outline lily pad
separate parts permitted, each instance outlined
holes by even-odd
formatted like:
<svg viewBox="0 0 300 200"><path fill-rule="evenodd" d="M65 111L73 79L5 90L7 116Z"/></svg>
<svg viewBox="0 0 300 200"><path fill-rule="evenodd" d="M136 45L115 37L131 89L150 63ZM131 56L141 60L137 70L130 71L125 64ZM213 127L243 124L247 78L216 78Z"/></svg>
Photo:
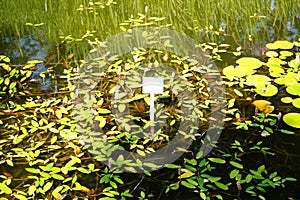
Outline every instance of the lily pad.
<svg viewBox="0 0 300 200"><path fill-rule="evenodd" d="M263 62L258 59L251 57L244 57L239 59L235 62L238 64L243 67L248 68L255 69L260 68L263 64Z"/></svg>
<svg viewBox="0 0 300 200"><path fill-rule="evenodd" d="M285 56L283 57L288 57L293 55L294 54L290 51L280 51L280 55Z"/></svg>
<svg viewBox="0 0 300 200"><path fill-rule="evenodd" d="M270 58L269 58L267 63L265 64L268 66L272 64L281 65L285 65L286 63L286 61L281 60L283 59L277 58L272 57Z"/></svg>
<svg viewBox="0 0 300 200"><path fill-rule="evenodd" d="M280 77L282 73L283 74L285 72L283 68L279 65L280 66L276 65L273 65L269 66L269 68L270 76L275 77Z"/></svg>
<svg viewBox="0 0 300 200"><path fill-rule="evenodd" d="M289 85L286 89L286 91L290 94L295 95L299 95L300 97L300 83L295 83L291 85Z"/></svg>
<svg viewBox="0 0 300 200"><path fill-rule="evenodd" d="M257 74L253 75L247 76L246 80L246 84L250 86L256 86L256 87L269 84L271 80L268 76Z"/></svg>
<svg viewBox="0 0 300 200"><path fill-rule="evenodd" d="M277 40L279 41L275 41L274 43L269 43L265 46L269 49L275 50L276 49L292 49L294 45L293 43L288 41L282 40Z"/></svg>
<svg viewBox="0 0 300 200"><path fill-rule="evenodd" d="M231 81L235 78L233 77L239 76L237 77L242 77L246 74L244 72L240 71L236 72L235 68L233 68L235 67L231 65L229 66L228 66L223 69L223 73L227 79L229 79Z"/></svg>
<svg viewBox="0 0 300 200"><path fill-rule="evenodd" d="M256 93L262 96L264 96L268 97L276 95L278 92L278 88L276 86L272 85L268 85L265 87L257 87L255 90Z"/></svg>
<svg viewBox="0 0 300 200"><path fill-rule="evenodd" d="M292 103L294 107L299 108L300 108L300 98L295 98L297 99L294 99Z"/></svg>
<svg viewBox="0 0 300 200"><path fill-rule="evenodd" d="M283 116L283 121L288 125L296 128L300 128L300 113L289 113Z"/></svg>
<svg viewBox="0 0 300 200"><path fill-rule="evenodd" d="M289 86L299 83L298 82L297 80L300 80L300 74L299 74L292 72L288 72L288 73L280 77L275 79L274 82L278 84Z"/></svg>
<svg viewBox="0 0 300 200"><path fill-rule="evenodd" d="M266 56L269 57L277 57L279 54L275 51L268 51L267 53L266 51Z"/></svg>
<svg viewBox="0 0 300 200"><path fill-rule="evenodd" d="M231 81L235 78L234 77L240 78L246 76L246 75L250 75L256 72L254 71L256 70L254 70L250 68L246 68L239 66L233 67L235 66L229 65L231 66L228 66L223 69L223 73L225 76L225 77Z"/></svg>
<svg viewBox="0 0 300 200"><path fill-rule="evenodd" d="M285 97L281 98L281 101L284 103L292 103L293 102L293 98L289 97Z"/></svg>

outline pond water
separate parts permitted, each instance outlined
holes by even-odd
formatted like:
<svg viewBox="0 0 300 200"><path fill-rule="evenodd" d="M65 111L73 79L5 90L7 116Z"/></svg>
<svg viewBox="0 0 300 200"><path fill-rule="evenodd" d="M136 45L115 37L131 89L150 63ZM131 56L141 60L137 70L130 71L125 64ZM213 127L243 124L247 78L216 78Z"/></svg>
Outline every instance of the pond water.
<svg viewBox="0 0 300 200"><path fill-rule="evenodd" d="M164 12L160 13L158 8L154 9L155 5L159 7L159 1L149 5L149 11L154 10L152 14L156 13L158 17L167 17L168 22L174 24L174 27L187 34L202 43L211 41L220 44L229 44L233 49L241 46L243 50L242 56L251 56L259 58L264 58L265 48L266 44L280 39L284 40L295 41L300 37L300 21L297 7L295 12L288 5L280 4L276 0L264 1L266 9L270 12L264 13L259 11L252 13L252 17L246 20L254 20L251 27L241 27L245 19L241 19L237 16L230 21L236 21L229 23L227 19L221 18L228 15L222 15L222 11L218 11L220 15L206 16L206 18L216 18L217 24L224 29L219 32L215 31L216 27L208 31L201 25L204 23L197 22L199 16L194 12L201 12L198 10L192 9L193 14L187 15L192 6L204 6L193 2L194 4L183 1L175 1L179 9L182 8L185 14L178 11L173 10L175 5L169 2L172 8L167 7L168 3L164 4L166 10L170 11L170 16ZM13 37L2 35L2 40L0 48L0 55L5 55L9 57L12 65L22 68L28 60L40 60L30 78L35 80L35 89L33 95L48 94L50 99L58 94L67 86L68 82L65 78L59 78L64 76L64 70L68 69L68 65L76 65L76 60L83 59L86 54L87 41L83 40L77 43L75 41L58 43L56 39L51 38L51 34L47 36L48 29L41 29L45 32L41 35L41 30L28 32L26 31L17 37L12 32ZM250 169L260 164L264 164L271 169L277 171L284 177L294 177L300 180L300 153L300 133L299 129L291 129L297 133L293 135L286 135L278 133L272 135L264 139L264 144L270 147L276 156L266 155L247 156L243 162L247 162ZM159 172L160 174L154 179L147 178L143 179L138 175L131 177L128 174L127 188L131 180L135 186L140 187L142 191L154 193L156 199L199 199L199 195L195 195L191 190L184 189L172 191L167 194L162 194L160 187L166 187L163 182L168 174L165 169ZM112 13L105 19L101 19L102 24L100 30L109 32L103 34L105 39L111 33L115 33L117 28L121 22L131 17L132 14L136 16L138 12L144 12L145 8L149 2L144 1L130 10L127 5L127 10L122 10L123 2L104 9L104 13ZM300 199L300 186L299 181L286 184L286 188L274 189L267 189L267 199ZM238 139L243 140L248 143L254 142L257 138L249 138L240 132L239 130L225 129L222 133L220 140L220 145L224 144L231 143ZM226 54L221 61L216 61L216 64L221 68L234 63L239 56ZM45 4L41 7L48 12L55 7L56 3L52 4L45 0ZM94 182L89 180L85 180L91 187L95 186ZM279 7L285 11L282 11L283 17L277 14ZM95 4L87 4L87 1L83 1L84 6L94 6ZM255 6L256 1L249 1L249 6ZM93 7L90 12L101 11L97 8ZM281 120L280 126L289 129ZM60 32L61 27L57 27L55 33ZM91 28L93 23L89 22L87 26ZM82 1L76 1L75 5L79 5ZM5 109L0 106L0 114ZM241 26L233 28L234 23ZM116 20L111 21L113 16L116 16ZM69 35L67 30L65 33L60 35ZM215 1L212 1L212 5L217 5ZM203 13L205 13L205 8L201 7ZM254 113L254 108L248 111ZM249 11L238 10L242 13ZM131 188L133 194L136 190ZM1 10L0 16L5 11ZM292 1L296 4L300 2L296 1ZM228 196L228 199L236 198ZM85 43L80 47L80 43ZM258 199L258 197L253 197L253 199ZM48 75L41 76L43 73ZM2 126L1 130L6 129ZM212 153L218 154L218 151ZM242 195L240 199L247 199L242 197ZM276 110L280 111L281 107ZM112 27L111 31L108 30Z"/></svg>

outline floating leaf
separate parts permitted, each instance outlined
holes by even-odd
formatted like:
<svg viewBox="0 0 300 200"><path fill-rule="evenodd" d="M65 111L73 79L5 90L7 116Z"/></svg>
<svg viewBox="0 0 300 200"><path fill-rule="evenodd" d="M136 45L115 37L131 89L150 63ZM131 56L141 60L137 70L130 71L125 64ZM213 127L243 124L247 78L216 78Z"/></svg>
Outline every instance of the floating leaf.
<svg viewBox="0 0 300 200"><path fill-rule="evenodd" d="M277 57L279 54L275 51L268 51L267 53L266 51L266 56L269 57Z"/></svg>
<svg viewBox="0 0 300 200"><path fill-rule="evenodd" d="M268 97L276 95L278 92L278 88L276 86L272 85L268 85L265 87L257 87L255 90L256 93L262 96L264 96Z"/></svg>
<svg viewBox="0 0 300 200"><path fill-rule="evenodd" d="M299 124L300 118L300 113L289 113L283 116L283 121L288 125L296 128L300 128L300 122Z"/></svg>
<svg viewBox="0 0 300 200"><path fill-rule="evenodd" d="M300 108L300 98L295 98L297 99L294 99L292 103L294 107L295 106L296 108Z"/></svg>
<svg viewBox="0 0 300 200"><path fill-rule="evenodd" d="M281 40L277 40L279 41L275 41L274 43L269 43L265 46L269 49L274 49L272 50L279 49L292 49L294 45L294 44L288 41Z"/></svg>
<svg viewBox="0 0 300 200"><path fill-rule="evenodd" d="M295 95L299 95L300 97L300 83L295 83L291 85L289 85L286 89L286 91L290 94Z"/></svg>
<svg viewBox="0 0 300 200"><path fill-rule="evenodd" d="M247 85L252 86L257 86L266 85L270 83L271 79L268 76L256 74L255 75L251 75L247 77L246 82Z"/></svg>
<svg viewBox="0 0 300 200"><path fill-rule="evenodd" d="M285 97L281 98L281 101L284 103L292 103L293 102L293 98L289 97Z"/></svg>
<svg viewBox="0 0 300 200"><path fill-rule="evenodd" d="M245 68L249 68L254 69L260 68L263 64L263 62L262 62L256 58L250 57L244 57L239 59L235 62L237 63L241 66Z"/></svg>
<svg viewBox="0 0 300 200"><path fill-rule="evenodd" d="M290 51L280 51L280 55L286 57L292 56L294 54Z"/></svg>

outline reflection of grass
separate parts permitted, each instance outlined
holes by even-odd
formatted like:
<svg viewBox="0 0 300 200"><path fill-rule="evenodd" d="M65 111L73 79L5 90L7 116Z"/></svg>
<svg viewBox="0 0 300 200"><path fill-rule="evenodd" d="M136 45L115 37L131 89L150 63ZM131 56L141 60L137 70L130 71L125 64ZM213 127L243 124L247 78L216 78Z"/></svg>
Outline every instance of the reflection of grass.
<svg viewBox="0 0 300 200"><path fill-rule="evenodd" d="M242 38L247 39L249 35L255 36L259 29L266 30L276 23L277 31L287 32L286 21L295 21L296 11L300 6L294 3L294 0L278 1L274 1L276 9L272 10L271 0L264 1L258 0L249 1L229 0L208 0L198 1L194 0L190 1L186 0L182 1L167 1L149 0L141 1L133 0L129 2L122 0L114 4L107 5L106 3L99 4L95 0L93 5L86 0L75 0L71 1L33 0L29 2L21 0L15 0L13 1L2 1L0 16L1 36L15 35L20 36L32 33L36 35L44 34L49 39L49 43L58 44L63 40L68 43L71 53L75 49L82 53L83 47L81 40L85 41L89 39L93 41L96 37L102 40L110 35L120 32L119 24L132 16L136 18L139 13L145 13L145 6L148 6L148 16L166 17L165 24L170 23L174 25L177 30L183 30L184 32L198 36L200 31L207 32L214 32L208 28L211 24L214 30L218 30L221 24L226 24L226 32L234 35L238 39Z"/></svg>

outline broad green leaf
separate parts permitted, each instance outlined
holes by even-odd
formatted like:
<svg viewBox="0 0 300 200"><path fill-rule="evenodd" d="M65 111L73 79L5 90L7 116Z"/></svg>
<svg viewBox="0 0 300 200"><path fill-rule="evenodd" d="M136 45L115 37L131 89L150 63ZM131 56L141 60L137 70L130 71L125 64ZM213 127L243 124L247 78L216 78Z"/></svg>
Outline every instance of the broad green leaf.
<svg viewBox="0 0 300 200"><path fill-rule="evenodd" d="M255 69L260 68L263 64L263 62L262 62L256 58L250 57L243 57L239 59L235 62L246 69L247 68Z"/></svg>
<svg viewBox="0 0 300 200"><path fill-rule="evenodd" d="M283 117L283 120L286 124L295 128L300 128L300 122L299 124L300 118L300 113L287 113L289 114L285 114Z"/></svg>
<svg viewBox="0 0 300 200"><path fill-rule="evenodd" d="M281 98L281 101L284 103L292 103L293 102L293 98L289 97L285 97Z"/></svg>

